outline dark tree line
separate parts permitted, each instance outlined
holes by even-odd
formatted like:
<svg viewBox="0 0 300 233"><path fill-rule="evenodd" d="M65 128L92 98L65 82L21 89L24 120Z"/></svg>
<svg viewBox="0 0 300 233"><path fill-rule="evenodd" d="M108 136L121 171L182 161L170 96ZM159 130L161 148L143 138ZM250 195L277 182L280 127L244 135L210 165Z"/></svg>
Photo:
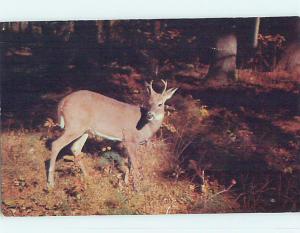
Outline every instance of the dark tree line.
<svg viewBox="0 0 300 233"><path fill-rule="evenodd" d="M294 70L295 64L286 64L289 57L297 58L299 44L299 19L295 17L287 17L283 18L243 18L219 19L177 20L116 20L94 21L36 22L13 22L1 23L1 29L2 51L6 51L13 46L32 49L37 53L42 53L40 61L55 65L55 69L62 69L70 64L87 70L94 64L103 64L116 60L124 64L128 63L137 67L146 76L157 75L168 62L178 67L178 62L201 63L211 64L206 80L214 79L223 82L232 81L238 78L235 71L236 67L245 68L252 68L264 71L274 70L278 63L283 69ZM293 46L287 49L282 62L280 59L287 44Z"/></svg>

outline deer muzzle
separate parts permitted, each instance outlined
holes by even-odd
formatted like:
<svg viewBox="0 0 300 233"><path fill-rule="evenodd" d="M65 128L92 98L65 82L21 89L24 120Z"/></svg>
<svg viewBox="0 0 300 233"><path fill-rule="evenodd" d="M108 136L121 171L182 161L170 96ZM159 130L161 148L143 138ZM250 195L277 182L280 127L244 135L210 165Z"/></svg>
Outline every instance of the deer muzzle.
<svg viewBox="0 0 300 233"><path fill-rule="evenodd" d="M154 114L151 112L147 112L147 113L146 117L148 121L150 121L154 119Z"/></svg>

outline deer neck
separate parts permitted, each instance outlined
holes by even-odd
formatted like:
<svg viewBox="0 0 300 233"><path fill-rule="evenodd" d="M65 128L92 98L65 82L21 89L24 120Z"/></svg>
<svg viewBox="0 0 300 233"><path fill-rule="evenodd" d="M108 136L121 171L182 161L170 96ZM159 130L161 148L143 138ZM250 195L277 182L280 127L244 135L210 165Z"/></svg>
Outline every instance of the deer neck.
<svg viewBox="0 0 300 233"><path fill-rule="evenodd" d="M138 130L140 137L140 141L146 141L156 133L161 126L164 118L164 114L163 114L157 119L155 119L144 124L144 126Z"/></svg>
<svg viewBox="0 0 300 233"><path fill-rule="evenodd" d="M161 126L164 118L164 115L162 115L161 118L160 118L156 120L152 120L152 121L148 123L148 126L150 130L152 133L152 135L151 136L156 133Z"/></svg>

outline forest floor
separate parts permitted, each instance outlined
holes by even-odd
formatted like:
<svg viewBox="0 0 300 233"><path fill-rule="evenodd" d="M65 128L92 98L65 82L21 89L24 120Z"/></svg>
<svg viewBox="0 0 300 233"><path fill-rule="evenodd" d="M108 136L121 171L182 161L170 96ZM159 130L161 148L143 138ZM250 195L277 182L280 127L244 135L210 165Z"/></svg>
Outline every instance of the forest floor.
<svg viewBox="0 0 300 233"><path fill-rule="evenodd" d="M2 213L7 216L75 215L132 214L219 213L224 212L276 212L300 210L300 188L299 184L300 164L300 132L299 89L300 81L284 73L264 73L239 70L239 80L227 86L218 86L203 82L202 77L206 70L188 69L176 73L168 82L170 87L180 87L179 91L169 103L172 107L160 132L146 145L140 148L139 156L144 178L140 183L139 192L134 191L131 185L125 185L121 170L109 163L106 167L101 166L101 157L110 150L123 156L111 142L89 140L84 149L83 161L90 175L85 179L75 162L63 156L71 154L67 149L62 153L56 167L56 185L54 190L48 190L46 184L46 161L50 158L49 141L59 136L60 132L44 124L48 117L55 120L55 110L57 102L66 94L78 89L84 88L104 93L112 97L132 103L141 103L144 88L141 77L131 66L119 67L113 64L100 74L95 72L90 79L83 80L82 74L71 71L62 79L58 78L42 85L39 80L11 80L4 84L1 144L2 166L1 164ZM59 79L63 88L56 89L52 88ZM105 74L111 78L104 79ZM193 161L198 164L195 168Z"/></svg>

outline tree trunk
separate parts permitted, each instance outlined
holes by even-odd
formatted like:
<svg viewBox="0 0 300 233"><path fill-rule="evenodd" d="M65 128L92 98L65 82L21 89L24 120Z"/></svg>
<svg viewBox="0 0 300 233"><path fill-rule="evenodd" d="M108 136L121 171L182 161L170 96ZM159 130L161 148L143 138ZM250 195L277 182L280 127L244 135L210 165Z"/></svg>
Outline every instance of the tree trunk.
<svg viewBox="0 0 300 233"><path fill-rule="evenodd" d="M106 44L107 43L111 42L110 41L110 22L109 20L105 20L104 22L103 20L103 31Z"/></svg>
<svg viewBox="0 0 300 233"><path fill-rule="evenodd" d="M300 41L297 41L290 44L285 51L276 68L277 71L282 70L286 71L295 75L298 77L300 77Z"/></svg>
<svg viewBox="0 0 300 233"><path fill-rule="evenodd" d="M97 41L99 44L103 44L105 40L104 35L104 21L98 21L96 22L97 28Z"/></svg>
<svg viewBox="0 0 300 233"><path fill-rule="evenodd" d="M160 37L161 29L161 24L160 20L155 20L154 25L154 32L155 38L159 38Z"/></svg>
<svg viewBox="0 0 300 233"><path fill-rule="evenodd" d="M258 17L255 19L255 23L253 37L253 45L252 43L253 48L257 48L258 42L258 38L260 23L260 17Z"/></svg>
<svg viewBox="0 0 300 233"><path fill-rule="evenodd" d="M279 61L277 67L276 65L276 70L284 70L291 73L297 77L299 78L300 76L300 20L299 18L293 27L295 28L294 33L291 37L291 41L285 50L283 55Z"/></svg>
<svg viewBox="0 0 300 233"><path fill-rule="evenodd" d="M232 33L228 33L230 34L225 34L221 36L217 39L216 44L214 48L214 58L211 63L208 73L206 77L206 81L221 85L225 85L232 81L236 79L236 65L237 45L237 41L236 36Z"/></svg>

